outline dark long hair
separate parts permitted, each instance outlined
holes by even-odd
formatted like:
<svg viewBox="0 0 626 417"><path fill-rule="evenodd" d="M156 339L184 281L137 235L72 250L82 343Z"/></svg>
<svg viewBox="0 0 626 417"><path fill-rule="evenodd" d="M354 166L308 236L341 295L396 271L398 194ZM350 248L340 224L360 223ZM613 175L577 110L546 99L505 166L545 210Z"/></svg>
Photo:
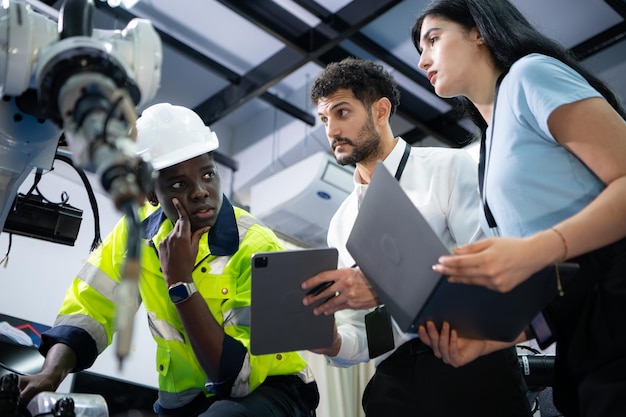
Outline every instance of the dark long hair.
<svg viewBox="0 0 626 417"><path fill-rule="evenodd" d="M582 66L569 51L557 42L545 36L532 26L518 9L507 0L434 0L424 8L418 17L412 29L412 40L415 47L419 50L420 33L423 21L427 16L434 16L454 22L469 30L476 27L488 47L495 64L500 70L507 71L519 59L531 53L540 53L557 59L569 66L582 75L608 102L622 117L626 119L626 113L615 93L602 81L593 75ZM486 130L487 124L471 101L465 97L459 97L463 110L467 113L482 131Z"/></svg>

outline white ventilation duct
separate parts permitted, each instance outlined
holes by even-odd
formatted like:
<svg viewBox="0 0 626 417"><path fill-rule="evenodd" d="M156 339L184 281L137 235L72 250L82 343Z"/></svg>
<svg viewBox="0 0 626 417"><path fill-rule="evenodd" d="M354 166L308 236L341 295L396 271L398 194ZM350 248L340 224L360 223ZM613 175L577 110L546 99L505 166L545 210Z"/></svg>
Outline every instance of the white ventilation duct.
<svg viewBox="0 0 626 417"><path fill-rule="evenodd" d="M325 152L319 152L252 186L250 198L250 212L278 233L312 247L326 247L326 234L331 217L353 188L353 168L338 165L333 156Z"/></svg>

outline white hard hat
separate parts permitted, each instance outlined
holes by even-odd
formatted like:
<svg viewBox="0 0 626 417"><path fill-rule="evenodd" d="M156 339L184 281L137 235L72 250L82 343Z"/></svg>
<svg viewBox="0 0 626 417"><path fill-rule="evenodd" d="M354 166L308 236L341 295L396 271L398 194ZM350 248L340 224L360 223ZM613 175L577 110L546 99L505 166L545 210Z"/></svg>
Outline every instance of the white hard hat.
<svg viewBox="0 0 626 417"><path fill-rule="evenodd" d="M172 105L168 103L160 103L151 106L144 110L136 122L137 134L137 153L152 164L153 169L160 170L209 152L218 148L219 142L217 137L195 112L185 107Z"/></svg>

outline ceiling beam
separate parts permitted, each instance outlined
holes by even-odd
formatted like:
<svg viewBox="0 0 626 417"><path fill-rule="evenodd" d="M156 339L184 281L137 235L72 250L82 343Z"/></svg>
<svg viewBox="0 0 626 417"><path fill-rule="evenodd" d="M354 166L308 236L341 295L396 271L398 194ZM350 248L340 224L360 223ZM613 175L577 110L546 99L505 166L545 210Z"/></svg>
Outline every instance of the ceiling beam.
<svg viewBox="0 0 626 417"><path fill-rule="evenodd" d="M163 44L168 46L207 69L215 73L231 83L236 85L240 83L242 76L202 53L191 47L167 33L155 27L155 30L159 36ZM314 126L316 121L314 116L308 112L271 93L266 91L259 95L259 98L295 118L309 125ZM97 1L93 5L107 14L123 22L128 22L137 16L120 7L111 8L106 2ZM205 119L205 124L209 124Z"/></svg>
<svg viewBox="0 0 626 417"><path fill-rule="evenodd" d="M273 85L282 79L281 67L275 65L281 62L280 57L286 53L293 57L294 51L302 55L302 61L310 60L323 67L331 62L340 60L352 54L339 46L340 41L348 39L425 88L432 91L432 87L423 74L392 55L379 45L358 31L364 26L363 19L371 21L397 4L391 1L386 7L375 10L367 6L371 1L354 1L333 15L318 4L307 0L300 0L296 2L321 20L320 24L312 28L272 1L262 0L251 2L244 0L217 0L287 45L287 47L263 63L251 72L259 71L265 74L276 74L276 78L268 78L266 84ZM444 115L432 106L405 89L401 88L401 102L397 113L424 132L424 137L430 135L451 146L458 147L467 142L467 138L470 134L467 130L456 123L456 113L450 111ZM229 86L202 104L205 111L214 112L218 118L220 111L228 112L228 95L232 94L239 87ZM234 94L229 100L242 99L246 93L244 87L239 95ZM442 125L439 120L445 120L450 125ZM240 102L233 102L232 106L240 106ZM297 66L304 65L297 62ZM363 15L365 9L367 13Z"/></svg>
<svg viewBox="0 0 626 417"><path fill-rule="evenodd" d="M347 30L339 33L324 23L315 28L310 28L298 19L270 0L217 0L229 8L278 37L291 46L284 48L244 75L238 85L231 84L193 109L206 121L212 123L235 110L250 100L260 96L287 76L347 38L385 11L397 4L401 0L353 0L337 14L336 20L340 20L350 27ZM292 47L301 44L303 38L308 41L307 53L302 54L302 47ZM299 35L300 39L293 39L294 33ZM281 21L275 20L276 16L280 16Z"/></svg>
<svg viewBox="0 0 626 417"><path fill-rule="evenodd" d="M626 37L626 20L619 23L591 38L571 48L570 50L578 60L583 60L625 39Z"/></svg>
<svg viewBox="0 0 626 417"><path fill-rule="evenodd" d="M355 0L337 13L331 13L314 0L293 0L298 5L317 17L322 22L315 28L311 28L271 0L218 0L286 44L288 48L299 52L323 66L330 62L321 58L326 55L347 56L347 52L341 49L324 53L323 49L338 48L338 40L347 39L426 89L433 90L424 76L359 31L362 26L385 12L400 1L379 1L375 8L371 6L372 0ZM281 51L273 58L275 63L286 65L287 72L272 70L269 74L264 71L273 65L267 64L244 75L240 75L161 30L155 28L163 43L212 71L232 84L207 100L195 109L201 112L217 112L204 120L209 124L229 113L251 99L256 97L311 126L315 125L315 118L310 113L266 90L306 62L293 55L293 51ZM454 112L438 115L437 119L423 115L432 115L430 106L407 91L402 91L401 102L411 101L412 107L401 103L403 117L416 124L419 131L426 135L430 134L451 145L464 143L468 132L457 124L458 117ZM626 22L622 22L570 49L575 56L582 60L626 38ZM136 16L122 8L112 8L104 2L94 2L96 7L122 21L129 21ZM604 0L623 16L626 8L624 0ZM455 127L439 130L451 122Z"/></svg>
<svg viewBox="0 0 626 417"><path fill-rule="evenodd" d="M625 19L626 19L626 0L606 0L604 1L608 4Z"/></svg>
<svg viewBox="0 0 626 417"><path fill-rule="evenodd" d="M333 14L328 10L321 5L315 0L293 0L293 2L297 4L301 7L309 12L325 23L329 23L333 16Z"/></svg>

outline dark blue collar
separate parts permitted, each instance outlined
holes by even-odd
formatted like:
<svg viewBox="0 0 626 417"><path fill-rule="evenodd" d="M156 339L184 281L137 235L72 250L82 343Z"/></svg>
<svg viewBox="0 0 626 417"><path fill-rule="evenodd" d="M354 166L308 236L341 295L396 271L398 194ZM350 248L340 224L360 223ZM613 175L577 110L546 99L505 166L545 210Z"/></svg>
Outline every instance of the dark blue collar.
<svg viewBox="0 0 626 417"><path fill-rule="evenodd" d="M208 244L211 255L216 256L231 256L239 249L239 234L234 209L232 205L224 194L222 204L215 224L206 235L208 239ZM150 240L156 235L164 222L169 221L166 216L161 207L160 207L142 222L143 231L145 230L144 238Z"/></svg>

